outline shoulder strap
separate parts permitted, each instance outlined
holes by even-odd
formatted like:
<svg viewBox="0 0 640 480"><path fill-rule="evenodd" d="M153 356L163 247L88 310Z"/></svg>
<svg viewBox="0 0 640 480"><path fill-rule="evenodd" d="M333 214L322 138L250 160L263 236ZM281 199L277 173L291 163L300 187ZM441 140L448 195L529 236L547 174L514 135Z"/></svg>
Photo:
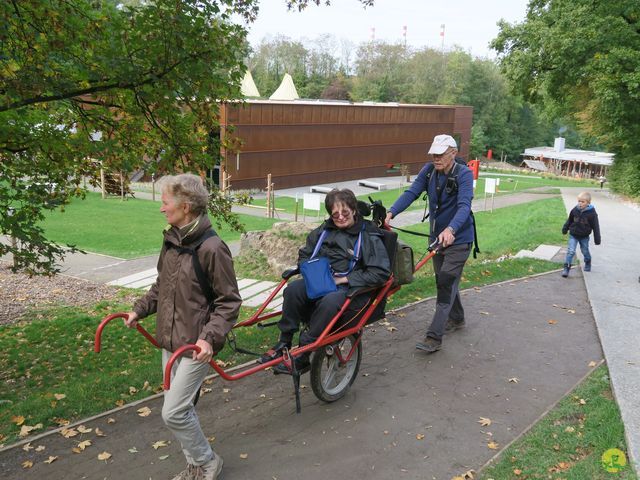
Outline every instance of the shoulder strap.
<svg viewBox="0 0 640 480"><path fill-rule="evenodd" d="M189 253L192 257L192 264L199 284L209 304L213 302L215 295L212 287L198 259L197 251L206 240L217 235L217 233L211 228L205 232L193 243L188 247L180 246L167 242L168 247L177 249L180 254L185 253Z"/></svg>
<svg viewBox="0 0 640 480"><path fill-rule="evenodd" d="M318 240L311 256L310 259L313 259L317 254L327 233L327 229L324 229L321 234Z"/></svg>

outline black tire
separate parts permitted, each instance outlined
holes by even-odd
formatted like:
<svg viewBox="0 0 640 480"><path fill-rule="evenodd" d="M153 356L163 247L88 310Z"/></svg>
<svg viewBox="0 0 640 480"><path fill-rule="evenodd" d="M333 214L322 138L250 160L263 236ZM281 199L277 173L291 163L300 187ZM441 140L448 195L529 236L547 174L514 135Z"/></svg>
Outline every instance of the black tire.
<svg viewBox="0 0 640 480"><path fill-rule="evenodd" d="M346 358L356 342L356 337L351 335L331 345L316 350L312 356L310 378L312 389L317 398L328 403L336 401L344 396L357 377L362 357L362 342L357 343L356 350L348 361L342 365L336 352L340 352L341 358Z"/></svg>

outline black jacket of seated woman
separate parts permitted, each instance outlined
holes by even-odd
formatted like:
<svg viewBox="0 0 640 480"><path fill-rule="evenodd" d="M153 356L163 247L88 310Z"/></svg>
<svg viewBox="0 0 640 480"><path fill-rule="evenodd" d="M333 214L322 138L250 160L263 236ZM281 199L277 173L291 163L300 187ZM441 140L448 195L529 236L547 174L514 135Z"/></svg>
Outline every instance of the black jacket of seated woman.
<svg viewBox="0 0 640 480"><path fill-rule="evenodd" d="M305 246L299 250L298 265L310 259L324 230L327 230L316 256L327 258L334 273L333 278L338 290L316 299L309 298L304 279L300 279L290 282L284 291L283 313L278 325L281 333L279 342L258 360L261 364L281 356L284 348L290 348L295 334L299 329L302 322L308 323L308 329L300 334L299 344L303 346L312 343L316 340L345 302L349 290L354 288L382 286L391 274L390 262L382 238L382 234L369 222L363 219L357 212L357 200L352 191L345 189L330 191L325 199L325 207L330 216L324 223L309 234ZM370 299L370 293L353 297L348 311L354 313L364 307ZM303 370L309 366L309 354L304 354L295 359L297 370ZM288 374L288 369L280 363L275 369ZM359 250L357 262L353 265L354 253ZM362 239L358 250L358 238Z"/></svg>

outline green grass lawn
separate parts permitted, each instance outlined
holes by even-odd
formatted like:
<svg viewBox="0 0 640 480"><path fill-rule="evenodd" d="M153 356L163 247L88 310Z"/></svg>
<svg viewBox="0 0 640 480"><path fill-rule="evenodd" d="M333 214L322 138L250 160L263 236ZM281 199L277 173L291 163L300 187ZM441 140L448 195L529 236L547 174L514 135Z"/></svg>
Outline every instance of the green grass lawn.
<svg viewBox="0 0 640 480"><path fill-rule="evenodd" d="M62 212L58 210L49 212L42 225L47 238L58 243L74 245L83 250L129 259L159 253L162 241L162 232L166 224L165 216L159 212L160 204L149 200L133 199L122 201L118 198L110 198L103 200L99 194L89 192L84 200L75 199ZM240 214L240 220L244 225L246 230L266 230L277 220ZM212 219L214 227L222 239L228 242L240 239L240 233L232 231L226 224L220 229Z"/></svg>

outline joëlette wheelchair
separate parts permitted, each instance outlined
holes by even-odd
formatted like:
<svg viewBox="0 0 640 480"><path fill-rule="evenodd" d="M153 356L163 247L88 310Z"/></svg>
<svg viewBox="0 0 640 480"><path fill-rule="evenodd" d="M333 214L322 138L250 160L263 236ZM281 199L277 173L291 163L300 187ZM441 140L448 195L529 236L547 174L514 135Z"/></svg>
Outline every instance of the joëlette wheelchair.
<svg viewBox="0 0 640 480"><path fill-rule="evenodd" d="M325 402L333 402L343 397L354 382L359 371L363 352L361 340L365 325L383 318L387 298L402 287L393 273L382 286L350 290L344 303L313 343L285 350L283 355L265 363L246 363L238 368L225 370L214 358L209 362L212 367L224 380L234 381L281 364L285 365L293 379L297 413L301 410L299 393L301 372L296 371L294 359L307 352L311 353L310 382L313 391L317 398ZM266 322L282 315L282 310L265 313L274 299L291 278L299 274L298 267L283 272L282 279L264 302L250 318L236 324L228 337L228 343L238 352L259 355L236 346L234 330L254 326L262 328L276 325L278 321ZM397 234L384 224L386 210L380 201L370 200L371 204L358 201L358 212L364 217L372 215L371 221L380 231L394 272L397 273L396 254L398 250ZM193 343L177 349L166 364L164 375L164 390L170 389L171 371L174 363L179 357L192 350L199 352L200 348ZM111 320L128 317L126 313L117 313L105 317L98 326L95 336L94 352L100 352L102 331ZM359 295L368 295L369 299L365 306L354 314L349 309L353 299ZM437 253L437 246L432 244L425 255L413 268L413 272L417 271ZM159 348L155 338L138 323L136 328L146 339Z"/></svg>

